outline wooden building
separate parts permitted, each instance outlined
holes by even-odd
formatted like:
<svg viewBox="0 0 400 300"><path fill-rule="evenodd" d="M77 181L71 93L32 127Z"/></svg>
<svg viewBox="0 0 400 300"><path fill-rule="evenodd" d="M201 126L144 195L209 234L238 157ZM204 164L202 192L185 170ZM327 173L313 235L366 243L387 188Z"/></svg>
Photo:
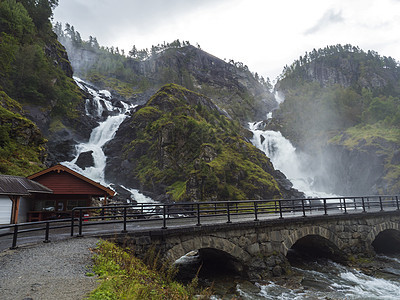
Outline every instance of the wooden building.
<svg viewBox="0 0 400 300"><path fill-rule="evenodd" d="M33 199L38 198L45 197L52 194L52 190L44 186L37 182L28 179L24 177L7 175L0 175L0 224L15 224L19 222L25 222L27 219L27 211Z"/></svg>
<svg viewBox="0 0 400 300"><path fill-rule="evenodd" d="M34 174L27 177L28 179L33 180L45 186L54 192L51 194L42 195L39 197L35 197L32 202L28 214L28 221L32 221L43 220L53 218L61 218L70 216L71 210L75 207L84 207L91 206L93 198L103 198L103 204L106 204L108 199L114 196L115 192L112 190L72 170L65 166L59 164Z"/></svg>

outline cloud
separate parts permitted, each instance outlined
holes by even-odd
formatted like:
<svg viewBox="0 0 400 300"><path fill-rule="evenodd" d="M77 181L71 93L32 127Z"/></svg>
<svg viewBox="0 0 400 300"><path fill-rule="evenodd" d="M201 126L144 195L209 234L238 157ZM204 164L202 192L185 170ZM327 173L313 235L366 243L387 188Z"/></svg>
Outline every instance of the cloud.
<svg viewBox="0 0 400 300"><path fill-rule="evenodd" d="M305 31L304 34L307 35L313 34L324 29L325 28L331 25L331 24L340 23L344 21L344 19L342 16L342 11L336 12L332 9L327 10L320 20L312 27Z"/></svg>

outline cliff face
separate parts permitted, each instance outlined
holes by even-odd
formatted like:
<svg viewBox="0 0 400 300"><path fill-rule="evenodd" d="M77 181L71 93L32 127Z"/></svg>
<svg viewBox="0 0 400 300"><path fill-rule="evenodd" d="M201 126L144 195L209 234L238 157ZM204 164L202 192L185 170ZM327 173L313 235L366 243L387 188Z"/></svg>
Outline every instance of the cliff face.
<svg viewBox="0 0 400 300"><path fill-rule="evenodd" d="M211 98L219 107L227 112L232 118L242 121L252 121L264 118L269 111L276 106L276 101L268 89L267 85L263 84L253 76L246 66L239 64L228 63L200 49L190 45L176 48L170 48L154 54L144 60L130 58L117 54L112 54L104 50L84 44L78 44L65 37L59 39L66 47L74 70L76 74L100 87L114 91L143 104L162 86L169 83L178 84L186 88L203 94ZM114 65L108 68L104 65L106 60L112 60ZM119 69L114 69L117 64Z"/></svg>
<svg viewBox="0 0 400 300"><path fill-rule="evenodd" d="M391 58L383 57L374 52L366 52L354 47L340 45L316 51L310 58L310 53L288 68L276 87L285 95L285 101L274 113L274 117L268 127L279 130L296 145L298 149L313 157L306 164L316 172L315 184L329 192L343 195L358 194L399 193L400 166L395 154L400 144L400 84L400 69L397 62Z"/></svg>
<svg viewBox="0 0 400 300"><path fill-rule="evenodd" d="M16 141L24 147L8 147L8 154L2 151L0 157L10 162L10 167L6 172L12 174L27 175L40 169L46 164L56 163L69 157L77 140L81 140L89 136L93 124L86 121L84 107L84 95L72 78L72 70L65 48L59 43L50 23L51 9L57 4L44 1L39 3L28 1L1 1L0 6L0 90L3 99L8 101L2 101L3 117L0 130L5 133L11 138L12 142ZM19 152L26 158L25 165L25 173L20 166L12 167L12 157L17 157ZM21 108L16 112L10 109L7 103L13 103ZM49 141L46 146L43 136ZM15 128L19 128L20 133L15 132ZM6 158L12 151L14 153Z"/></svg>
<svg viewBox="0 0 400 300"><path fill-rule="evenodd" d="M228 199L266 199L294 195L294 191L283 175L275 170L267 157L243 138L246 132L239 124L228 119L209 98L175 85L167 85L162 88L143 106L138 108L120 127L115 137L105 148L108 159L106 174L106 179L140 189L151 194L158 199L177 201L221 200Z"/></svg>

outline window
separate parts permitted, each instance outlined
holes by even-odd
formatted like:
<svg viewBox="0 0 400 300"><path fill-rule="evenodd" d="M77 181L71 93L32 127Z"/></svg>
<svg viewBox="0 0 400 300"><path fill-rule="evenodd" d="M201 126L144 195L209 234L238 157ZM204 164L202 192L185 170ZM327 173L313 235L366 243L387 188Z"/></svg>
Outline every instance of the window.
<svg viewBox="0 0 400 300"><path fill-rule="evenodd" d="M55 201L53 200L40 200L34 202L34 211L55 211Z"/></svg>
<svg viewBox="0 0 400 300"><path fill-rule="evenodd" d="M86 207L87 205L87 200L68 200L67 203L67 210L71 210L75 207Z"/></svg>

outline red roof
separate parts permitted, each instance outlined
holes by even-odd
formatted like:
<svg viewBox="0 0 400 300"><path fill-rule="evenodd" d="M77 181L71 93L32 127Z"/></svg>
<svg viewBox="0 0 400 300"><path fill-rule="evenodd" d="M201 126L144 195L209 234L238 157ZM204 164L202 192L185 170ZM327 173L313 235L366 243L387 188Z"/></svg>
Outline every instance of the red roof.
<svg viewBox="0 0 400 300"><path fill-rule="evenodd" d="M114 191L72 170L65 166L59 164L47 169L46 169L34 174L27 177L29 179L34 180L47 187L53 190L54 194L77 194L81 195L86 194L94 196L107 196L112 197L115 193Z"/></svg>

